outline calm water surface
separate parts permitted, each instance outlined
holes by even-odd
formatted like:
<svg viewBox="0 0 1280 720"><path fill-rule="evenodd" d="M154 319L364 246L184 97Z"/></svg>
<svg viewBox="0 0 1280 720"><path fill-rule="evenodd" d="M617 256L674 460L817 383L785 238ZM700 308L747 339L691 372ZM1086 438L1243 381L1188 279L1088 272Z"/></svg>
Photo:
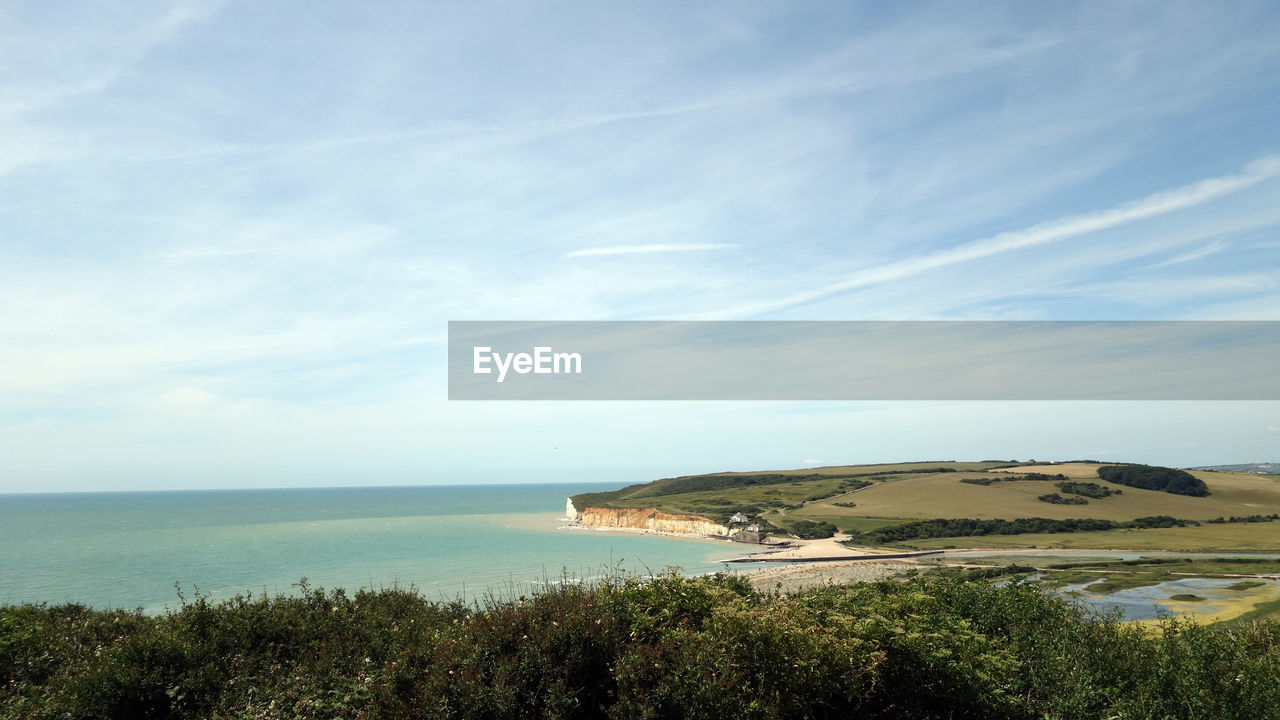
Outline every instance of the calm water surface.
<svg viewBox="0 0 1280 720"><path fill-rule="evenodd" d="M190 599L195 586L216 600L247 592L288 592L304 575L312 586L355 588L414 585L429 597L481 597L485 592L522 593L565 574L595 578L612 567L635 573L677 565L687 574L728 569L718 561L739 554L722 542L562 528L566 496L611 486L566 484L113 493L0 495L0 603L79 602L98 608L142 608L155 613L177 603L176 581Z"/></svg>

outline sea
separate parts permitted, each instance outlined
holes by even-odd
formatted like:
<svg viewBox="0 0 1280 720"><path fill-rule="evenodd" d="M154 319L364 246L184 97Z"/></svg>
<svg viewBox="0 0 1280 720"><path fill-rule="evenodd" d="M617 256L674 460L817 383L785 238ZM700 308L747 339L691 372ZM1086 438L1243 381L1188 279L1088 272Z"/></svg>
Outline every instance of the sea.
<svg viewBox="0 0 1280 720"><path fill-rule="evenodd" d="M623 575L647 575L671 571L694 575L733 569L721 561L743 553L722 541L568 527L563 515L568 495L620 487L606 484L490 485L35 494L0 495L0 604L77 603L100 609L138 609L156 615L202 596L216 602L239 595L297 594L301 588L414 588L430 600L473 602L529 595L552 583L585 582Z"/></svg>

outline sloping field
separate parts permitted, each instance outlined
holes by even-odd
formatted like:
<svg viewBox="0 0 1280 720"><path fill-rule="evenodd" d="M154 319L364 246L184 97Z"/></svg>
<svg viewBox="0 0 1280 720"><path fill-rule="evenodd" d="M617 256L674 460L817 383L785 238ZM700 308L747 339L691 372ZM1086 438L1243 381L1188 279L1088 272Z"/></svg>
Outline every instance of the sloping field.
<svg viewBox="0 0 1280 720"><path fill-rule="evenodd" d="M786 470L767 470L742 472L730 471L709 474L709 476L722 475L760 475L776 473L802 476L812 474L841 476L870 474L889 471L908 471L944 467L958 471L965 470L983 470L995 465L1008 463L1000 461L960 462L949 460L900 463L826 466ZM1011 468L1015 471L1020 468Z"/></svg>
<svg viewBox="0 0 1280 720"><path fill-rule="evenodd" d="M668 513L696 515L723 524L738 511L787 530L799 521L825 522L852 533L916 520L937 519L1015 520L1020 518L1091 519L1125 522L1149 516L1166 516L1189 521L1280 514L1280 476L1241 473L1190 471L1206 483L1211 495L1198 497L1137 488L1104 481L1097 474L1098 464L1085 462L1004 467L1001 461L965 463L935 461L884 465L858 465L766 471L732 472L670 478L603 493L586 493L574 497L575 507L654 508ZM1280 522L1208 524L1185 528L1075 532L1059 534L942 538L914 543L917 547L976 546L1009 547L1049 546L1091 548L1256 550L1280 548ZM1073 499L1079 497L1057 487L1059 474L1072 481L1095 483L1116 493L1103 498L1089 497L1086 504L1057 504L1038 500L1039 496L1057 493ZM1020 476L1037 473L1054 479L1026 480ZM965 479L984 481L988 484L966 483Z"/></svg>
<svg viewBox="0 0 1280 720"><path fill-rule="evenodd" d="M1051 474L1049 475L1062 474L1072 479L1088 480L1097 478L1097 469L1101 464L1077 462L1079 463L1070 463L1035 465L1029 465L1007 468L995 468L988 471L994 473L1010 473L1015 474L1034 473Z"/></svg>
<svg viewBox="0 0 1280 720"><path fill-rule="evenodd" d="M1204 520L1220 517L1280 513L1280 479L1256 474L1193 472L1210 486L1210 497L1192 497L1117 485L1101 480L1096 473L1097 465L1076 464L1017 468L1024 473L1063 474L1075 479L1097 483L1122 494L1089 500L1087 505L1057 505L1036 500L1041 495L1059 491L1053 481L1001 481L986 486L961 482L961 478L979 478L1003 475L1003 469L982 473L944 473L902 476L842 496L809 503L788 513L793 516L837 516L927 519L940 518L1010 519L1024 517L1043 517L1055 519L1092 518L1122 521L1151 515L1170 515L1181 519ZM836 503L855 503L855 508L844 507Z"/></svg>
<svg viewBox="0 0 1280 720"><path fill-rule="evenodd" d="M902 477L920 470L943 469L938 475L957 475L956 470L978 471L1004 462L998 461L976 462L928 461L911 463L837 466L783 470L717 473L669 478L631 486L613 492L587 493L574 496L574 505L580 509L590 506L624 508L654 507L665 512L701 515L722 523L736 511L754 515L841 495L857 485Z"/></svg>

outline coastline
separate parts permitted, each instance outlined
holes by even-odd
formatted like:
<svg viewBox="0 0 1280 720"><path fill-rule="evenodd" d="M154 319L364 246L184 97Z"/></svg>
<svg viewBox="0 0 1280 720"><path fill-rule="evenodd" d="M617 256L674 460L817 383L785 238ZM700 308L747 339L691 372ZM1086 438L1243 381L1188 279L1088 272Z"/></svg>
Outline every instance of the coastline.
<svg viewBox="0 0 1280 720"><path fill-rule="evenodd" d="M562 530L585 531L603 533L616 533L630 535L644 535L703 542L726 546L734 543L726 538L699 534L671 532L645 528L607 527L588 525L576 522L565 522L561 519L563 523L556 528Z"/></svg>

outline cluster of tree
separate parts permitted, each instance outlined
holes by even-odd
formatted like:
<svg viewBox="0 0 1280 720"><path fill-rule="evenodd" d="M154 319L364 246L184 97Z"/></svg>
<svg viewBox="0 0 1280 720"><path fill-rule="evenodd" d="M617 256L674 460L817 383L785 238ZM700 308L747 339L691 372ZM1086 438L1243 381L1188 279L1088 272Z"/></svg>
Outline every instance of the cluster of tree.
<svg viewBox="0 0 1280 720"><path fill-rule="evenodd" d="M839 531L839 528L829 522L821 521L800 520L790 523L792 533L804 539L815 539L830 538Z"/></svg>
<svg viewBox="0 0 1280 720"><path fill-rule="evenodd" d="M1201 497L1208 496L1210 492L1204 482L1185 471L1171 468L1132 464L1103 466L1097 469L1098 475L1104 480L1117 484L1143 489L1161 491L1174 494Z"/></svg>
<svg viewBox="0 0 1280 720"><path fill-rule="evenodd" d="M1186 564L1187 560L1182 558L1157 558L1145 557L1141 559L1075 562L1050 564L1045 567L1049 569L1101 569L1115 567L1125 567L1182 564Z"/></svg>
<svg viewBox="0 0 1280 720"><path fill-rule="evenodd" d="M1038 500L1047 503L1069 505L1083 505L1088 504L1088 500L1082 497L1070 496L1064 496L1058 493L1050 493L1036 497Z"/></svg>
<svg viewBox="0 0 1280 720"><path fill-rule="evenodd" d="M1067 480L1066 476L1062 474L1050 475L1039 473L1028 473L1020 475L997 476L970 478L962 478L960 482L985 486L1000 482L1025 481L1040 481Z"/></svg>
<svg viewBox="0 0 1280 720"><path fill-rule="evenodd" d="M934 519L911 522L862 532L857 534L852 542L856 544L881 544L916 539L994 535L1010 535L1114 530L1115 529L1184 527L1188 525L1199 525L1196 521L1179 519L1168 516L1149 516L1123 522L1100 519L1077 519L1021 518L1012 520L996 519Z"/></svg>
<svg viewBox="0 0 1280 720"><path fill-rule="evenodd" d="M1269 515L1234 516L1224 519L1222 516L1205 522L1213 524L1236 523L1251 523L1270 522L1280 520L1280 514L1273 514Z"/></svg>
<svg viewBox="0 0 1280 720"><path fill-rule="evenodd" d="M1091 498L1098 499L1104 498L1114 494L1122 494L1122 490L1113 490L1097 483L1089 482L1083 482L1068 481L1056 483L1057 487L1064 493L1079 495Z"/></svg>

